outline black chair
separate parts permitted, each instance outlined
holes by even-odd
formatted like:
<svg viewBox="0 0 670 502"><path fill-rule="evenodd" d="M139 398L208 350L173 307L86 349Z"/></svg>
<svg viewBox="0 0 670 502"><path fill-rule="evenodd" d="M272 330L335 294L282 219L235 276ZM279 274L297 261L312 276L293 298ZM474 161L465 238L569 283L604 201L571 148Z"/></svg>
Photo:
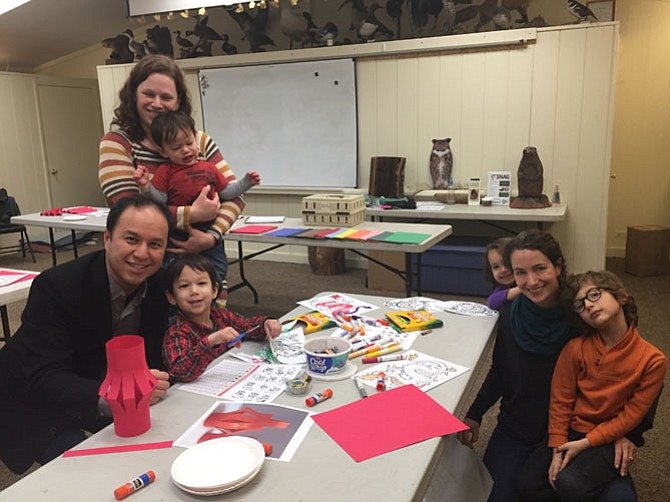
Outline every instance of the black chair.
<svg viewBox="0 0 670 502"><path fill-rule="evenodd" d="M0 246L0 254L6 254L10 252L16 252L20 250L25 259L27 249L30 254L34 264L36 261L26 228L23 224L11 224L11 217L20 215L21 213L18 205L14 197L9 196L5 188L0 188L0 235L20 233L20 243L16 245Z"/></svg>

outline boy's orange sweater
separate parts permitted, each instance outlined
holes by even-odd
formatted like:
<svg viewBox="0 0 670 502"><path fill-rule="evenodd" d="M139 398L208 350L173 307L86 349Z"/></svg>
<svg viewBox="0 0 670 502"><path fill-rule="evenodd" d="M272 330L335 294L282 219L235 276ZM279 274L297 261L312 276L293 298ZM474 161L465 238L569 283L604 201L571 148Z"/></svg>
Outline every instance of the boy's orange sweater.
<svg viewBox="0 0 670 502"><path fill-rule="evenodd" d="M611 443L636 427L642 420L660 392L668 363L666 356L654 346L642 339L636 328L630 327L626 335L613 347L608 350L599 335L583 336L570 340L560 354L554 372L552 382L549 424L549 447L556 447L568 442L568 428L585 434L592 447Z"/></svg>

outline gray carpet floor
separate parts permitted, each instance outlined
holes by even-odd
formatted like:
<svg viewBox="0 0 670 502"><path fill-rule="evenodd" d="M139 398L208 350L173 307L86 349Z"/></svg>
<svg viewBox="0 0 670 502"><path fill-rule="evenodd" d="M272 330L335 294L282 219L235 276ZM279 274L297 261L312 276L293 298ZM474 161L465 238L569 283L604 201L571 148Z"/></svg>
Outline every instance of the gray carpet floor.
<svg viewBox="0 0 670 502"><path fill-rule="evenodd" d="M318 276L313 274L307 265L262 261L249 262L246 267L247 276L260 294L259 305L254 305L252 293L247 289L237 290L229 296L229 308L245 315L259 314L280 316L294 308L296 302L310 297L319 292L329 291L397 297L405 296L401 293L366 289L366 270L352 269L336 276ZM668 395L670 376L666 376L666 390L660 401L654 428L645 434L647 445L641 449L632 470L640 502L658 502L670 500L670 489L667 478L670 468L670 399ZM670 355L670 338L668 334L667 308L670 303L670 275L645 278L636 277L623 272L623 259L608 259L607 268L620 275L632 295L637 299L640 313L640 330L643 336L666 353ZM43 270L51 265L50 255L40 254L37 265L19 256L0 256L0 266L36 270ZM476 447L477 452L481 455L495 423L497 411L492 409L485 417L482 427L482 436ZM8 307L11 327L14 331L18 327L25 302L18 302ZM0 462L0 491L20 478L9 471ZM475 393L483 379L490 364L490 352L481 370L476 374ZM239 278L237 267L233 266L229 274L229 284L235 284ZM72 252L61 252L59 256L59 263L72 258ZM429 294L440 299L456 299L453 295ZM480 297L458 297L466 300L483 301ZM100 247L96 245L85 249L90 250ZM473 399L473 395L468 397L468 403Z"/></svg>

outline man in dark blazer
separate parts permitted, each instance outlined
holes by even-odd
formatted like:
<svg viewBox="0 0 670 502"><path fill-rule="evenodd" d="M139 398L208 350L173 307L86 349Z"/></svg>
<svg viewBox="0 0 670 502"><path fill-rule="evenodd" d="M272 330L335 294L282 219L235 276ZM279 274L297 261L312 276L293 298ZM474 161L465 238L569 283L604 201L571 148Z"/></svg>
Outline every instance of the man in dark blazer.
<svg viewBox="0 0 670 502"><path fill-rule="evenodd" d="M143 196L134 196L122 200L110 211L104 236L105 250L91 253L75 260L45 271L34 280L18 331L0 351L0 457L11 470L21 474L36 461L46 463L85 438L82 430L96 431L112 422L108 406L97 394L106 372L105 343L118 334L138 334L144 338L147 364L160 383L152 396L152 404L163 397L169 385L161 358L162 339L167 324L168 308L160 269L168 239L170 216L166 208Z"/></svg>

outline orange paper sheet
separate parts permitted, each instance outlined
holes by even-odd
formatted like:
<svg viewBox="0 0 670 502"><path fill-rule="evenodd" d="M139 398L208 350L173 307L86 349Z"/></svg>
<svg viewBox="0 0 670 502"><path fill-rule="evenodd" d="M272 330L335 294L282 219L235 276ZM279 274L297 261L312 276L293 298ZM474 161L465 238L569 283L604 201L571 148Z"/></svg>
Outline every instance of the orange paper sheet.
<svg viewBox="0 0 670 502"><path fill-rule="evenodd" d="M398 388L372 395L336 409L313 416L313 420L357 462L363 461L424 440L454 433L468 428L463 423L430 397L413 385L407 385Z"/></svg>

